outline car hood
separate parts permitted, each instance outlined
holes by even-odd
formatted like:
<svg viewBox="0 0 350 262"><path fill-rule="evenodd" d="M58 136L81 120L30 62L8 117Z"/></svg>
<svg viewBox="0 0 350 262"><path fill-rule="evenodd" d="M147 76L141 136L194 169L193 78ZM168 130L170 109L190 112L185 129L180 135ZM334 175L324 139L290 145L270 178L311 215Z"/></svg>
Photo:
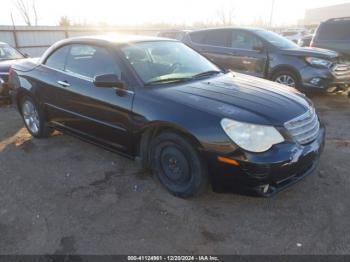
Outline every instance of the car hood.
<svg viewBox="0 0 350 262"><path fill-rule="evenodd" d="M306 112L310 107L311 103L305 96L294 89L269 81L258 78L235 73L229 73L224 75L201 81L175 86L171 86L158 89L159 92L175 101L200 110L215 114L222 118L230 118L238 121L266 125L283 126L284 123Z"/></svg>
<svg viewBox="0 0 350 262"><path fill-rule="evenodd" d="M289 49L285 49L281 50L282 53L287 55L298 56L310 56L325 59L333 59L338 57L339 55L337 52L325 49L308 47L294 47L296 48Z"/></svg>
<svg viewBox="0 0 350 262"><path fill-rule="evenodd" d="M26 59L14 59L12 60L0 60L0 72L3 73L8 73L10 69L11 66L24 60Z"/></svg>

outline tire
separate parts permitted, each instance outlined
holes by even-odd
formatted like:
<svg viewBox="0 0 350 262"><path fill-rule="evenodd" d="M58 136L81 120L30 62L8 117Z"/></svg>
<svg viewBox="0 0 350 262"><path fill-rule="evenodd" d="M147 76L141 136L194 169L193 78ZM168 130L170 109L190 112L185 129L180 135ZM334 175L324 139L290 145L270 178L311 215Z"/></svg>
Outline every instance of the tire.
<svg viewBox="0 0 350 262"><path fill-rule="evenodd" d="M296 74L288 70L283 70L275 73L273 75L271 79L272 81L289 86L289 87L293 87L297 89L301 89L301 86L300 81Z"/></svg>
<svg viewBox="0 0 350 262"><path fill-rule="evenodd" d="M154 175L156 175L163 186L172 194L178 197L186 198L199 195L207 190L208 184L208 171L206 166L201 157L193 145L186 138L174 133L166 132L159 135L151 142L150 153L150 159L151 169Z"/></svg>
<svg viewBox="0 0 350 262"><path fill-rule="evenodd" d="M51 133L52 131L46 124L44 115L38 104L32 97L28 96L24 96L21 100L20 105L20 109L23 120L26 127L28 131L33 137L38 138L44 138L48 137Z"/></svg>

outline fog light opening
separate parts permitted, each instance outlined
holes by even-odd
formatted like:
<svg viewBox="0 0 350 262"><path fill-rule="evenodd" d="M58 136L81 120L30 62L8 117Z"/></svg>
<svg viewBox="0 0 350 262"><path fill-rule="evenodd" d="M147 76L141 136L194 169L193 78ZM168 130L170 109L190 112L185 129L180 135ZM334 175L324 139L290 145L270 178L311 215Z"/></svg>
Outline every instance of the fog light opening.
<svg viewBox="0 0 350 262"><path fill-rule="evenodd" d="M315 86L319 86L320 82L321 82L321 78L315 77L317 78L312 78L310 81L311 84Z"/></svg>

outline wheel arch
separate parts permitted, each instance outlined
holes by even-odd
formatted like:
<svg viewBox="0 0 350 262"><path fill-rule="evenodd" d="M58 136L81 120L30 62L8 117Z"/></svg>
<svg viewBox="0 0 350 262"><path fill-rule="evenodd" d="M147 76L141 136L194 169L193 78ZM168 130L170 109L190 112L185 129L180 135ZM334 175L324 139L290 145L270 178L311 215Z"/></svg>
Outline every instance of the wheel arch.
<svg viewBox="0 0 350 262"><path fill-rule="evenodd" d="M173 123L160 121L155 121L142 128L140 132L137 133L135 137L136 141L135 155L139 159L141 163L144 168L148 168L149 160L149 156L148 154L152 139L159 135L160 133L167 132L172 132L180 135L185 137L199 152L202 148L200 141L189 131Z"/></svg>
<svg viewBox="0 0 350 262"><path fill-rule="evenodd" d="M21 88L19 89L18 90L15 98L15 102L19 112L21 113L19 114L22 114L21 107L21 100L24 98L22 97L28 96L35 100L36 101L37 101L32 93L26 89L22 88Z"/></svg>
<svg viewBox="0 0 350 262"><path fill-rule="evenodd" d="M280 65L274 68L273 68L269 74L268 79L271 80L272 80L273 76L277 73L283 71L289 71L293 73L299 79L297 79L301 84L301 79L302 79L300 74L298 70L294 67L290 65Z"/></svg>

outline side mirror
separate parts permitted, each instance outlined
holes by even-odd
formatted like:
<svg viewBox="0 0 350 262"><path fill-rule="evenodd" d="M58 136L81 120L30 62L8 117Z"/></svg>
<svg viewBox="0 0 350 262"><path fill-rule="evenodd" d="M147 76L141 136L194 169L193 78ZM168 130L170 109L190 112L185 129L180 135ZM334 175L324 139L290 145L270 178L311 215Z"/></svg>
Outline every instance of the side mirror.
<svg viewBox="0 0 350 262"><path fill-rule="evenodd" d="M104 75L99 75L94 78L93 82L96 87L108 88L112 88L114 87L118 88L123 89L126 87L125 82L121 81L119 77L117 75L113 74L102 74Z"/></svg>

